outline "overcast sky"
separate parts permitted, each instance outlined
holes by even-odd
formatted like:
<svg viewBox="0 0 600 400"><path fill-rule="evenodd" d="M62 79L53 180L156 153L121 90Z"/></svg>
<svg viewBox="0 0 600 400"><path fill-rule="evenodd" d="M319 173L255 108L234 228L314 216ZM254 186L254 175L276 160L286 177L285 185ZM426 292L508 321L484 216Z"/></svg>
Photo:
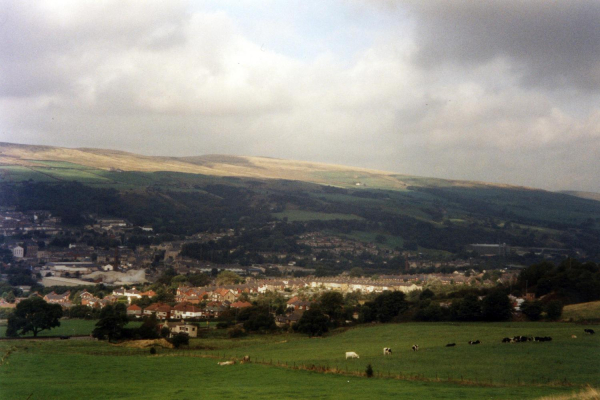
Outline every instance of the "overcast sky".
<svg viewBox="0 0 600 400"><path fill-rule="evenodd" d="M546 0L282 1L233 0L197 1L52 1L0 0L0 141L72 147L101 147L154 155L186 156L208 154L254 155L351 165L415 175L516 184L554 190L570 189L600 192L600 0L575 0L552 2Z"/></svg>

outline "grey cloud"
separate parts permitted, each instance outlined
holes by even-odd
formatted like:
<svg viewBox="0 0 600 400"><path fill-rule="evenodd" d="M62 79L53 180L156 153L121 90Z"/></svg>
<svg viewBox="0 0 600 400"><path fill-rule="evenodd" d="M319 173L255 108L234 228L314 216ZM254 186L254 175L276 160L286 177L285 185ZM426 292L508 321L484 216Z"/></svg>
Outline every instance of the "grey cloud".
<svg viewBox="0 0 600 400"><path fill-rule="evenodd" d="M226 12L190 12L178 3L164 2L26 3L0 1L9 8L7 25L0 27L0 44L10 50L0 53L0 140L61 146L113 148L153 155L195 155L213 153L256 155L344 164L425 176L492 181L549 188L600 190L596 176L600 163L595 153L600 146L600 111L592 100L597 95L590 73L597 44L589 45L590 54L581 54L582 68L567 71L561 84L562 62L587 51L576 46L564 50L566 41L544 40L561 15L551 10L544 21L536 21L539 3L487 2L489 10L479 4L460 2L405 2L417 27L414 35L396 35L393 28L375 32L372 37L387 38L358 53L350 62L331 51L314 59L295 59L268 49L248 39ZM548 68L547 79L555 79L552 90L541 90L541 68ZM557 62L544 65L553 46L562 49ZM64 9L44 9L40 4L67 4ZM576 88L590 79L585 96ZM527 27L535 35L523 42Z"/></svg>
<svg viewBox="0 0 600 400"><path fill-rule="evenodd" d="M523 82L532 85L541 85L553 88L572 85L583 90L600 88L600 1L578 0L550 2L543 0L500 0L480 1L410 0L401 2L411 11L409 15L417 21L415 39L419 48L418 59L425 65L432 66L449 62L465 65L488 62L496 58L509 58L515 72L522 74Z"/></svg>

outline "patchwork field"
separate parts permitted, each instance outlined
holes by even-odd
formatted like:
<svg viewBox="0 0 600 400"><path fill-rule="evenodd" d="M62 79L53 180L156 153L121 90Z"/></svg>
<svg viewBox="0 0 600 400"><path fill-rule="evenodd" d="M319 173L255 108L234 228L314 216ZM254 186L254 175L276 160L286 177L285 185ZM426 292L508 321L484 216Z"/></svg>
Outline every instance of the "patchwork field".
<svg viewBox="0 0 600 400"><path fill-rule="evenodd" d="M193 339L188 349L180 350L159 349L155 356L146 349L130 349L94 341L0 341L0 394L7 399L56 399L81 397L102 399L157 398L193 399L230 397L255 399L320 398L363 398L494 399L522 399L578 392L588 386L600 387L600 337L583 334L583 326L557 323L441 324L396 324L361 327L314 339L292 334L256 336L232 340L218 337L222 331L213 331L205 338ZM502 337L515 335L545 335L553 337L553 342L501 344ZM239 358L249 354L253 363L218 367L217 361ZM344 360L345 351L356 351L361 359ZM364 369L371 363L376 377L364 378ZM381 350L385 346L393 347L393 355L384 357ZM479 346L468 346L467 340L482 340ZM411 344L420 344L419 352L410 351ZM445 348L446 342L455 342L457 347Z"/></svg>

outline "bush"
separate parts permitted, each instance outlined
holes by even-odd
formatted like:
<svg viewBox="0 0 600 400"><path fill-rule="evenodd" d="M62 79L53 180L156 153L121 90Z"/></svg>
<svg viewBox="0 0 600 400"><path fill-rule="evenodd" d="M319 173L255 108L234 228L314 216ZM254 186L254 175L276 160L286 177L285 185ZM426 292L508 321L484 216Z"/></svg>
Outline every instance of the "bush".
<svg viewBox="0 0 600 400"><path fill-rule="evenodd" d="M156 348L152 347L150 349L150 353L151 355L155 355L157 351L156 352Z"/></svg>
<svg viewBox="0 0 600 400"><path fill-rule="evenodd" d="M166 338L168 338L170 335L170 329L168 327L164 326L165 327L161 328L160 333L161 337Z"/></svg>
<svg viewBox="0 0 600 400"><path fill-rule="evenodd" d="M538 301L529 302L527 301L521 305L521 309L524 315L526 315L530 321L536 321L540 319L543 311L543 305Z"/></svg>
<svg viewBox="0 0 600 400"><path fill-rule="evenodd" d="M562 302L558 300L554 300L549 302L546 306L546 311L548 319L553 320L558 320L562 315L563 308L564 306Z"/></svg>
<svg viewBox="0 0 600 400"><path fill-rule="evenodd" d="M231 324L230 323L225 321L226 322L219 322L216 324L216 328L219 329L224 329L228 328Z"/></svg>
<svg viewBox="0 0 600 400"><path fill-rule="evenodd" d="M173 336L170 341L176 349L183 345L189 345L189 335L185 333L180 332Z"/></svg>
<svg viewBox="0 0 600 400"><path fill-rule="evenodd" d="M243 329L238 327L234 327L227 332L228 337L231 338L238 338L246 336L247 334Z"/></svg>
<svg viewBox="0 0 600 400"><path fill-rule="evenodd" d="M372 378L374 374L373 369L371 364L368 364L365 372L366 376L370 378L371 376Z"/></svg>

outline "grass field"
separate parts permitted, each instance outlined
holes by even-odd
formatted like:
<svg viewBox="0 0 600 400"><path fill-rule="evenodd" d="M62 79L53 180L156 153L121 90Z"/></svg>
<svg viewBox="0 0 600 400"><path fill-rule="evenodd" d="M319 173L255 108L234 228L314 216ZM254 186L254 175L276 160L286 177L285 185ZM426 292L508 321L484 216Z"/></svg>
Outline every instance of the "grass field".
<svg viewBox="0 0 600 400"><path fill-rule="evenodd" d="M363 218L358 216L347 214L328 213L316 212L300 210L286 210L286 211L272 214L275 218L282 219L287 217L290 222L299 221L322 220L358 220Z"/></svg>
<svg viewBox="0 0 600 400"><path fill-rule="evenodd" d="M575 304L564 307L562 318L565 320L578 321L586 320L599 321L600 319L600 301L595 301L597 302L592 302Z"/></svg>
<svg viewBox="0 0 600 400"><path fill-rule="evenodd" d="M251 336L241 339L193 339L188 350L159 349L157 355L151 356L147 349L130 349L94 341L36 341L0 342L0 397L10 399L59 399L82 397L94 399L167 398L190 399L202 398L295 399L315 398L378 399L382 398L439 399L524 399L566 394L580 390L587 385L600 386L600 338L580 335L577 340L569 338L571 333L584 332L580 325L559 323L441 324L390 324L355 328L323 338L313 339L293 334ZM504 335L527 335L544 334L554 337L553 342L503 344L499 341ZM253 363L223 367L216 362L249 354ZM352 373L363 373L368 362L373 365L375 377L370 379ZM345 361L344 351L357 351L361 358ZM394 356L384 358L381 353L384 346L393 347ZM468 346L466 341L477 338L483 342L478 346ZM413 342L422 346L418 352L409 351ZM447 349L445 344L452 340L458 345ZM312 372L299 367L314 364ZM329 369L329 373L317 372L319 366Z"/></svg>
<svg viewBox="0 0 600 400"><path fill-rule="evenodd" d="M64 319L60 321L62 326L49 330L45 330L39 333L38 336L47 336L70 335L90 335L98 320L67 319ZM6 337L5 333L6 331L6 324L0 324L0 338ZM137 327L142 322L132 321L126 327ZM34 336L30 333L23 337L32 337Z"/></svg>
<svg viewBox="0 0 600 400"><path fill-rule="evenodd" d="M269 361L334 367L343 370L363 370L367 363L371 363L375 371L379 373L431 379L467 380L479 382L495 383L525 382L531 384L565 381L580 384L589 383L600 387L600 337L584 335L583 326L560 323L492 323L488 324L424 323L408 323L367 326L355 329L323 339L314 339L292 336L275 340L256 337L234 341L200 341L199 345L214 348L207 353L241 357L246 354L257 355ZM541 343L537 342L506 344L501 343L501 338L516 336L551 336L554 341ZM351 350L360 354L360 360L345 360L344 353ZM381 355L383 347L392 347L395 356L385 358ZM469 340L482 340L482 345L472 346L467 344ZM412 344L420 344L419 352L411 352ZM456 347L444 347L448 343L456 343ZM579 339L571 339L571 334L576 334Z"/></svg>

